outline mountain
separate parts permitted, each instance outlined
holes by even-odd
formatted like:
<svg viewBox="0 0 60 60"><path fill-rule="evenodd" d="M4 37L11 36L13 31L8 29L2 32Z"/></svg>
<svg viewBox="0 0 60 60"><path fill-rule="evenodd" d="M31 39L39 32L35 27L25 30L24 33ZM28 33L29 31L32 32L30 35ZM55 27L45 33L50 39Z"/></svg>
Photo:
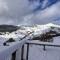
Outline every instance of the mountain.
<svg viewBox="0 0 60 60"><path fill-rule="evenodd" d="M18 26L10 25L0 25L0 32L12 32L17 30L18 29L20 28Z"/></svg>
<svg viewBox="0 0 60 60"><path fill-rule="evenodd" d="M46 42L53 42L53 38L56 37L60 36L60 26L55 24L49 23L50 24L41 25L37 25L37 28L36 26L34 30L33 37L30 39L34 40L38 40Z"/></svg>
<svg viewBox="0 0 60 60"><path fill-rule="evenodd" d="M1 28L0 29L3 29L4 32L7 32L7 31L12 33L5 33L5 34L0 34L0 41L3 43L6 41L6 42L9 42L10 41L10 42L14 42L14 39L15 41L20 41L20 40L26 39L27 36L27 39L37 40L38 37L38 40L42 40L43 41L49 40L50 43L50 40L55 37L57 37L60 36L60 25L57 25L52 23L46 24L45 25L21 26L21 25L20 26L11 26L11 25L6 25L4 26L4 25L0 25ZM13 41L10 41L12 39ZM3 32L0 32L3 33ZM10 40L8 41L8 40ZM6 28L6 29L5 29Z"/></svg>

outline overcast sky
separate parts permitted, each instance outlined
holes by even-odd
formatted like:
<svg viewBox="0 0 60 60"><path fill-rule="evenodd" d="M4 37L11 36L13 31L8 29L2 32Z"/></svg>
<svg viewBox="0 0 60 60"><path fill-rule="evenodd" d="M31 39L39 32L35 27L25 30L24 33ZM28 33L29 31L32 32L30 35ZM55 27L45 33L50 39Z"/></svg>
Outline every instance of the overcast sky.
<svg viewBox="0 0 60 60"><path fill-rule="evenodd" d="M56 22L57 24L59 20L60 22L60 0L32 0L34 1L30 0L0 0L0 24L13 24L14 25L23 24L27 25L30 24L28 25L33 24L45 24L50 22L54 22L55 23Z"/></svg>

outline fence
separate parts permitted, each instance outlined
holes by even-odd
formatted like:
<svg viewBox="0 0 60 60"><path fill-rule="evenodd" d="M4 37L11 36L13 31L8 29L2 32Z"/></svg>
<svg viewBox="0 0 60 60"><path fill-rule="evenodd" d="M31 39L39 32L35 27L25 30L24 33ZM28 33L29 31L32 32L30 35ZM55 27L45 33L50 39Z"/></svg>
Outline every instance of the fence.
<svg viewBox="0 0 60 60"><path fill-rule="evenodd" d="M46 51L46 46L59 47L60 47L60 45L52 43L42 42L35 42L32 40L33 41L29 40L31 41L27 40L24 39L22 40L19 42L20 41L12 43L10 46L0 46L0 59L3 60L7 60L7 59L11 54L11 56L10 60L16 60L16 52L21 48L22 48L21 51L21 59L19 60L25 60L23 59L24 51L24 46L26 43L27 47L26 60L28 60L29 52L29 46L32 45L36 45L43 46L43 50ZM2 49L3 49L3 50L2 51Z"/></svg>
<svg viewBox="0 0 60 60"><path fill-rule="evenodd" d="M60 45L57 44L57 45L53 43L43 42L34 42L33 40L31 41L27 41L26 43L27 47L26 60L28 60L29 52L29 46L32 45L38 45L43 46L43 50L46 51L46 46L59 47L60 47ZM22 47L21 60L25 60L23 59L24 51L24 46Z"/></svg>
<svg viewBox="0 0 60 60"><path fill-rule="evenodd" d="M16 60L16 52L20 49L22 48L20 47L24 48L22 46L25 44L28 39L30 34L34 32L31 32L29 33L23 37L23 38L18 41L10 42L7 41L3 43L4 44L0 46L0 60ZM11 59L7 59L10 55L11 57ZM10 40L11 40L11 39L10 38ZM22 56L21 55L21 57L22 57Z"/></svg>

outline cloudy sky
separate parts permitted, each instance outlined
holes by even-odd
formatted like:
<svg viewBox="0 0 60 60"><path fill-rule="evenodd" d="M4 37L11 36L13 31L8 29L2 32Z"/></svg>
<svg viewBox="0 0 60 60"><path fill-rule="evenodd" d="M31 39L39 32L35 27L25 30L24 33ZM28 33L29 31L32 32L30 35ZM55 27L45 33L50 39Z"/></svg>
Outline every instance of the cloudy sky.
<svg viewBox="0 0 60 60"><path fill-rule="evenodd" d="M23 26L23 24L27 25L30 24L28 25L33 24L44 24L52 22L54 23L58 23L59 25L60 17L60 0L0 0L0 24L11 24L16 25L20 24L18 25L22 24Z"/></svg>

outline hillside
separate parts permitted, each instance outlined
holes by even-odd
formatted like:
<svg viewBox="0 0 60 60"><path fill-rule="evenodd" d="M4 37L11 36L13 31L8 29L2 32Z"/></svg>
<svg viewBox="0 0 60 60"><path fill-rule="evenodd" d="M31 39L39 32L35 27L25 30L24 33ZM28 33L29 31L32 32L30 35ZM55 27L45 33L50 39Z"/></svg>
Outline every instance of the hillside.
<svg viewBox="0 0 60 60"><path fill-rule="evenodd" d="M20 28L18 26L10 25L0 25L0 32L12 32L18 30Z"/></svg>

